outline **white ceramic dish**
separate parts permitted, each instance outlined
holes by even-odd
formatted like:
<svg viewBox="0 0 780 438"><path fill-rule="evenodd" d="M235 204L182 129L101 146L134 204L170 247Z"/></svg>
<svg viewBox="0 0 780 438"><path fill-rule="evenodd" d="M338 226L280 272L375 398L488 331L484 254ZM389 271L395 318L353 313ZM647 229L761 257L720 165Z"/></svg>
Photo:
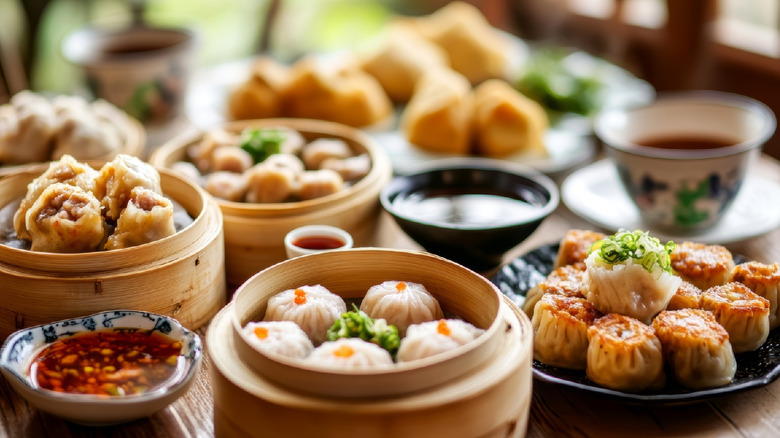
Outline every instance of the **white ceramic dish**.
<svg viewBox="0 0 780 438"><path fill-rule="evenodd" d="M561 196L565 205L576 214L594 224L613 232L621 228L632 230L638 228L648 230L660 239L677 241L690 240L710 244L726 244L758 236L780 227L780 185L755 175L748 175L731 209L721 221L712 228L691 234L672 235L653 229L641 221L637 209L621 185L615 166L609 160L602 160L574 172L565 179L561 188Z"/></svg>
<svg viewBox="0 0 780 438"><path fill-rule="evenodd" d="M32 405L41 410L79 424L98 425L116 424L148 416L170 404L188 390L201 364L202 358L202 344L198 335L186 329L170 317L147 312L128 310L112 310L82 317L60 321L19 330L6 339L0 351L0 370L14 389ZM46 345L59 339L73 336L80 333L108 330L113 328L137 328L149 331L158 331L182 343L181 359L173 376L160 387L142 394L107 398L95 395L58 393L38 387L29 376L30 363Z"/></svg>

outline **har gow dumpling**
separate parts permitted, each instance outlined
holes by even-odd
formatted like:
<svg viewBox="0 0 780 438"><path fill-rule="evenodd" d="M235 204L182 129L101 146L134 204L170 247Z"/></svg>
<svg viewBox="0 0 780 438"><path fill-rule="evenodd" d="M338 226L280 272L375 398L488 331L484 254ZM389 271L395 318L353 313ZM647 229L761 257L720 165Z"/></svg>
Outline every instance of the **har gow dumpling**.
<svg viewBox="0 0 780 438"><path fill-rule="evenodd" d="M265 353L272 353L291 358L298 359L302 359L306 357L313 351L314 347L312 343L304 331L295 323L291 321L263 321L259 322L249 322L243 329L248 336L250 345L259 351Z"/></svg>
<svg viewBox="0 0 780 438"><path fill-rule="evenodd" d="M385 319L387 323L396 326L400 336L404 336L408 327L413 324L438 320L444 317L442 310L437 300L422 284L402 281L386 281L378 285L372 286L365 295L359 308L371 317Z"/></svg>
<svg viewBox="0 0 780 438"><path fill-rule="evenodd" d="M142 161L139 158L124 154L119 154L113 160L102 167L97 177L94 191L95 195L100 201L105 215L107 219L116 220L131 198L131 191L136 187L142 187L152 190L161 195L160 176L157 170L151 165Z"/></svg>
<svg viewBox="0 0 780 438"><path fill-rule="evenodd" d="M55 183L46 188L26 213L25 218L25 224L31 236L31 251L37 251L63 253L77 253L95 250L105 237L105 223L101 215L100 204L96 197L91 193L76 186L60 183Z"/></svg>
<svg viewBox="0 0 780 438"><path fill-rule="evenodd" d="M314 345L318 345L326 340L327 331L346 309L346 304L342 298L321 285L307 286L309 285L283 291L269 298L264 321L293 321L308 335Z"/></svg>
<svg viewBox="0 0 780 438"><path fill-rule="evenodd" d="M398 362L406 362L432 356L452 350L466 344L481 335L484 331L465 321L454 319L443 319L436 321L431 321L409 325L406 335L401 341L397 355Z"/></svg>
<svg viewBox="0 0 780 438"><path fill-rule="evenodd" d="M306 360L321 366L333 368L346 369L360 369L387 366L390 366L394 364L392 357L388 351L377 345L359 338L342 338L335 341L329 341L324 343L313 350Z"/></svg>
<svg viewBox="0 0 780 438"><path fill-rule="evenodd" d="M113 234L109 236L104 248L108 250L126 248L152 242L173 235L176 231L174 223L174 208L170 200L151 190L136 186L131 192L130 199L126 207L121 213L117 221L117 225Z"/></svg>

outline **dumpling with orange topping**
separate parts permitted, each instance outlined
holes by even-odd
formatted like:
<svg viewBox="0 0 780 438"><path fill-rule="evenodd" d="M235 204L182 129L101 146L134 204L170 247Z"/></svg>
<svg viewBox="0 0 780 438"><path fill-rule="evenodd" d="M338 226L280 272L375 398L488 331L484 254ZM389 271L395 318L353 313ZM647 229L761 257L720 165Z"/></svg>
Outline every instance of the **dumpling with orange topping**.
<svg viewBox="0 0 780 438"><path fill-rule="evenodd" d="M249 340L249 344L257 350L264 353L272 353L295 359L302 359L306 357L313 351L314 347L306 333L295 323L291 321L262 321L258 322L249 322L243 329Z"/></svg>
<svg viewBox="0 0 780 438"><path fill-rule="evenodd" d="M484 331L465 321L456 319L441 319L437 321L431 321L410 325L407 330L407 334L401 341L397 355L398 362L405 362L432 356L452 350L466 344L481 335Z"/></svg>
<svg viewBox="0 0 780 438"><path fill-rule="evenodd" d="M383 348L377 345L359 338L342 338L335 341L329 341L324 343L313 350L306 360L323 366L344 369L360 369L386 366L390 366L394 364L393 360L389 352Z"/></svg>
<svg viewBox="0 0 780 438"><path fill-rule="evenodd" d="M396 326L400 336L404 336L408 327L413 324L429 321L443 319L443 312L436 298L422 284L403 281L386 281L378 285L372 286L367 292L360 305L361 310L373 318L383 318L390 324Z"/></svg>
<svg viewBox="0 0 780 438"><path fill-rule="evenodd" d="M327 332L333 323L342 313L346 312L346 304L340 296L331 292L322 285L311 286L307 285L281 292L269 298L264 321L291 321L296 323L307 335L314 345L318 345L325 341Z"/></svg>

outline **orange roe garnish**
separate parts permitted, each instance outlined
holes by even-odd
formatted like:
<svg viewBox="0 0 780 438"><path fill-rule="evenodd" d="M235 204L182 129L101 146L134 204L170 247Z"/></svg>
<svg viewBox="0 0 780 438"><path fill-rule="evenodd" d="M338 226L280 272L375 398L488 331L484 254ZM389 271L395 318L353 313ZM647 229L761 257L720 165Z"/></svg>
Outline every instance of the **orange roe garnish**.
<svg viewBox="0 0 780 438"><path fill-rule="evenodd" d="M448 336L451 334L451 331L447 324L445 320L441 319L443 320L439 320L437 327L437 331L438 333L443 335Z"/></svg>
<svg viewBox="0 0 780 438"><path fill-rule="evenodd" d="M294 292L295 296L294 301L294 303L300 305L305 304L307 300L306 296L306 292L302 289L296 289Z"/></svg>
<svg viewBox="0 0 780 438"><path fill-rule="evenodd" d="M263 339L267 338L268 334L268 330L264 327L257 327L254 329L254 333L259 339Z"/></svg>
<svg viewBox="0 0 780 438"><path fill-rule="evenodd" d="M398 282L400 283L397 283L396 288L398 292L401 292L405 290L407 286L406 287L406 283L402 282Z"/></svg>
<svg viewBox="0 0 780 438"><path fill-rule="evenodd" d="M334 350L333 355L337 357L347 358L351 357L354 353L354 350L350 347L346 345L342 345L336 350Z"/></svg>

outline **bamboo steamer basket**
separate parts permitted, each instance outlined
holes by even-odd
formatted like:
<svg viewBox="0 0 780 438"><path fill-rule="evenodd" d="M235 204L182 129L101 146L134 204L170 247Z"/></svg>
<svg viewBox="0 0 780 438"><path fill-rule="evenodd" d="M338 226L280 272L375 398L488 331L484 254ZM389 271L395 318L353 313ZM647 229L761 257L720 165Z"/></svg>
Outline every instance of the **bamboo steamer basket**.
<svg viewBox="0 0 780 438"><path fill-rule="evenodd" d="M372 246L376 244L376 228L381 208L378 200L381 189L392 178L392 165L385 151L366 134L357 129L341 124L319 120L278 118L229 122L222 127L230 132L239 132L248 127L261 127L284 126L298 131L309 141L322 137L342 139L358 154L366 153L371 157L372 167L368 175L350 187L335 194L306 201L268 204L235 202L217 199L223 214L226 252L226 275L229 284L237 286L259 271L286 259L283 239L288 232L298 227L313 224L333 225L351 233L356 246ZM156 149L150 157L150 163L160 168L169 168L174 162L186 160L186 150L202 139L203 133L189 133L172 140Z"/></svg>
<svg viewBox="0 0 780 438"><path fill-rule="evenodd" d="M73 157L80 161L88 161L105 162L110 161L119 154L125 154L135 156L140 158L144 158L146 143L146 131L143 125L137 119L127 116L128 125L125 131L125 141L118 150L105 154L101 156L91 157L88 160L78 156ZM29 168L35 168L41 165L41 163L28 163L26 164L10 165L0 166L0 178L20 171Z"/></svg>
<svg viewBox="0 0 780 438"><path fill-rule="evenodd" d="M213 199L203 190L175 173L161 169L160 173L162 189L166 195L183 206L194 220L189 226L169 237L143 245L118 250L73 254L36 252L0 245L0 338L4 339L18 329L118 308L153 312L174 317L186 327L194 330L206 323L227 301L226 284L224 274L224 246L221 212ZM47 169L45 164L9 175L0 180L0 207L24 197L28 183Z"/></svg>
<svg viewBox="0 0 780 438"><path fill-rule="evenodd" d="M478 366L443 384L415 392L393 396L366 398L343 398L311 395L291 390L279 385L256 371L241 358L239 352L243 341L233 328L233 317L238 302L233 301L217 314L210 326L206 342L213 365L211 375L214 400L214 422L216 435L223 437L310 437L337 438L348 434L370 438L409 437L444 438L487 438L522 437L526 433L532 393L532 327L527 317L504 297L497 317L504 329L496 334L496 346Z"/></svg>

